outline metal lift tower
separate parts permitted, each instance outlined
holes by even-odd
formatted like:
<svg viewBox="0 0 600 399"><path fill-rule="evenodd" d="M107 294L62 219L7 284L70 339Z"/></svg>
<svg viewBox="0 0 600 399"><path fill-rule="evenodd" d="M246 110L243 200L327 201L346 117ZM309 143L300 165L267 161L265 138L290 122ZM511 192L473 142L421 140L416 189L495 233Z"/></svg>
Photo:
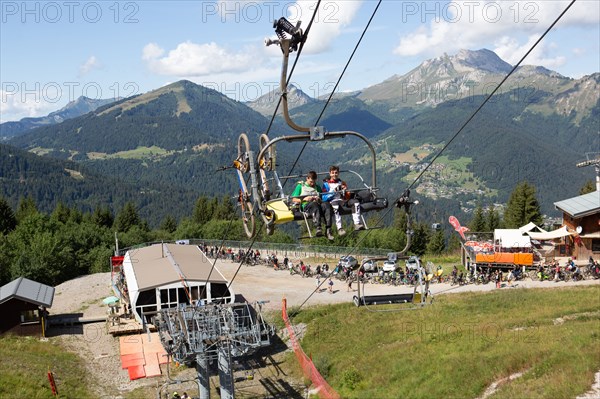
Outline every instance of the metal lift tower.
<svg viewBox="0 0 600 399"><path fill-rule="evenodd" d="M261 307L264 302L254 303L212 304L174 308L161 310L155 320L155 324L159 331L161 341L167 352L176 361L190 366L195 362L198 378L200 399L210 399L209 373L209 362L217 361L219 374L221 399L234 399L234 383L232 363L232 358L250 354L261 347L270 345L270 337L274 335L274 328L267 325L262 316Z"/></svg>
<svg viewBox="0 0 600 399"><path fill-rule="evenodd" d="M587 160L579 163L575 166L580 167L594 166L595 167L596 177L596 191L600 191L600 153L596 153L594 154L586 154Z"/></svg>

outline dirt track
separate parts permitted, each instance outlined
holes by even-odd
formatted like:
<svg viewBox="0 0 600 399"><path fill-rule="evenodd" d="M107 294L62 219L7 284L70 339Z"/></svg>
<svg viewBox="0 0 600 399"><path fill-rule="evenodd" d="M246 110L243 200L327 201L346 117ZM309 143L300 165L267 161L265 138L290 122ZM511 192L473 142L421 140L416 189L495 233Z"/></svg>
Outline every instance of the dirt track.
<svg viewBox="0 0 600 399"><path fill-rule="evenodd" d="M325 283L321 287L322 292L313 293L316 287L316 278L303 278L298 275L290 276L289 271L278 271L262 266L243 266L238 270L238 264L224 261L217 261L217 267L226 278L230 279L236 275L231 288L236 294L240 294L248 301L269 301L262 309L273 310L281 310L281 300L285 295L289 307L298 306L305 302L304 306L329 303L350 302L356 293L356 284L352 285L354 290L349 292L345 283L334 279L334 294L328 294ZM109 398L119 397L119 393L128 392L140 386L157 386L158 378L129 381L127 372L121 369L117 339L107 334L104 323L91 323L78 328L72 327L61 329L54 328L50 332L50 342L59 342L67 348L83 357L89 372L96 379L90 383L98 397ZM112 294L110 287L110 273L100 273L75 279L57 286L53 305L50 309L51 315L66 313L83 313L84 317L97 317L106 315L107 306L102 303L102 299ZM455 293L469 291L487 291L495 289L494 283L483 285L470 285L459 287L453 287L448 284L433 284L430 289L434 295L438 293ZM524 281L518 283L515 288L501 288L510 289L545 287L568 287L576 285L600 285L600 280L584 280L586 281L564 283ZM386 285L365 285L366 295L393 293L407 293L413 290L408 287L394 287Z"/></svg>

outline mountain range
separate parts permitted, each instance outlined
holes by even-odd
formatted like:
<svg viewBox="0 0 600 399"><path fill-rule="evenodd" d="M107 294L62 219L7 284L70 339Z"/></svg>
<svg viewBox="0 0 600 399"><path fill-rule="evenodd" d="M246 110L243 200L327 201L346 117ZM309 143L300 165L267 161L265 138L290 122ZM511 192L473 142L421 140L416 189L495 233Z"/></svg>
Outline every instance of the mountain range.
<svg viewBox="0 0 600 399"><path fill-rule="evenodd" d="M121 98L111 99L93 99L83 96L69 102L66 106L43 117L34 117L24 118L16 122L7 122L0 124L0 140L5 140L38 127L52 125L61 123L68 119L74 118L95 110L99 107L111 103Z"/></svg>
<svg viewBox="0 0 600 399"><path fill-rule="evenodd" d="M261 96L255 100L246 103L249 107L265 116L271 117L279 102L281 95L281 90L277 89ZM288 101L288 105L290 110L310 103L314 103L316 100L305 93L294 85L290 84L287 95Z"/></svg>
<svg viewBox="0 0 600 399"><path fill-rule="evenodd" d="M505 77L514 68L489 50L484 49L477 51L461 50L458 54L451 56L446 55L425 61L420 65L403 76L393 76L381 83L367 88L357 93L357 97L369 104L386 103L395 105L392 112L400 108L422 109L435 106L448 101L466 99L489 94ZM517 101L529 102L526 110L550 114L554 113L567 116L574 112L581 118L586 117L598 103L600 86L600 74L596 73L579 79L572 79L540 66L525 65L518 67L500 89L499 93L512 92ZM549 93L543 98L539 97L540 93Z"/></svg>
<svg viewBox="0 0 600 399"><path fill-rule="evenodd" d="M329 131L356 130L368 137L376 149L379 185L385 195L399 195L419 174L450 139L451 144L414 186L419 196L436 205L420 211L423 215L469 212L478 203L505 202L516 184L526 179L536 186L543 211L553 213L553 202L578 194L579 188L593 176L574 166L586 153L600 147L598 125L600 118L600 72L575 80L538 66L519 67L488 104L453 138L463 125L512 67L489 50L462 51L453 56L446 55L426 61L405 75L391 77L383 82L356 92L337 95L328 104L324 98L313 99L296 88L290 88L291 115L295 122L305 126L322 125ZM87 114L31 130L9 140L8 144L43 156L73 161L101 175L108 175L141 190L146 186L162 192L161 185L199 194L234 196L238 184L232 172L214 173L237 157L237 138L241 132L247 132L256 151L258 134L265 133L279 95L272 93L247 104L239 103L215 91L187 81L180 81L147 93L101 106ZM298 159L302 144L278 144L278 173L287 175L299 159L293 173L301 173L314 168L324 172L332 162L361 173L368 170L365 146L350 139L311 144ZM291 132L278 117L268 132L271 138ZM18 195L18 182L4 180L1 195ZM173 196L173 202L181 204L180 217L192 206Z"/></svg>

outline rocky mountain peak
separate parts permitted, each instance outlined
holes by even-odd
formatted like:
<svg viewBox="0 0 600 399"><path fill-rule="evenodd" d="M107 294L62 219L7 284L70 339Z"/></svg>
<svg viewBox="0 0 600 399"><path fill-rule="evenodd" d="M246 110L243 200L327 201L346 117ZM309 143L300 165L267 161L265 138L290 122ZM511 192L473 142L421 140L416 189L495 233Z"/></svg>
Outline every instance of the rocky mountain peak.
<svg viewBox="0 0 600 399"><path fill-rule="evenodd" d="M458 52L455 56L449 57L452 62L467 68L477 69L493 73L500 73L504 74L509 72L512 68L512 66L503 60L495 53L487 49L483 49L474 51L463 49Z"/></svg>
<svg viewBox="0 0 600 399"><path fill-rule="evenodd" d="M268 115L272 114L281 95L281 91L279 88L261 96L255 100L246 103L247 106L264 115ZM289 109L293 109L298 107L316 101L305 93L299 88L292 84L288 85L288 101Z"/></svg>

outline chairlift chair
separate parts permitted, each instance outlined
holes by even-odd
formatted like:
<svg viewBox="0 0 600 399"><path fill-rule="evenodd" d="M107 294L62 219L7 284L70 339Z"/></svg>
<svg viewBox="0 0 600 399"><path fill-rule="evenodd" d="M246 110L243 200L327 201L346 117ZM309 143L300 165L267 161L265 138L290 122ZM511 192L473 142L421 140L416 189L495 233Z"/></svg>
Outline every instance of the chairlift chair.
<svg viewBox="0 0 600 399"><path fill-rule="evenodd" d="M283 52L283 61L280 84L281 96L284 117L288 126L301 133L270 139L265 133L259 137L259 151L257 157L251 149L247 133L243 133L239 136L237 157L232 164L237 173L239 185L238 204L241 210L243 224L246 235L251 239L256 233L256 217L260 217L264 223L268 235L273 234L275 225L296 221L305 221L311 238L312 236L307 214L303 212L292 204L292 198L284 193L281 179L276 170L276 144L282 142L315 142L332 139L342 139L348 136L355 136L365 142L370 151L372 163L371 181L368 185L359 174L353 171L348 171L358 176L365 187L348 191L360 202L361 212L386 209L389 203L386 198L377 197L376 158L374 147L364 135L354 131L342 131L328 132L323 126L309 127L299 126L290 118L287 95L287 75L289 54L297 49L307 39L300 27L300 22L296 27L282 17L273 24L279 40L267 40L266 45L278 44ZM341 215L350 214L353 210L348 206L340 206Z"/></svg>

